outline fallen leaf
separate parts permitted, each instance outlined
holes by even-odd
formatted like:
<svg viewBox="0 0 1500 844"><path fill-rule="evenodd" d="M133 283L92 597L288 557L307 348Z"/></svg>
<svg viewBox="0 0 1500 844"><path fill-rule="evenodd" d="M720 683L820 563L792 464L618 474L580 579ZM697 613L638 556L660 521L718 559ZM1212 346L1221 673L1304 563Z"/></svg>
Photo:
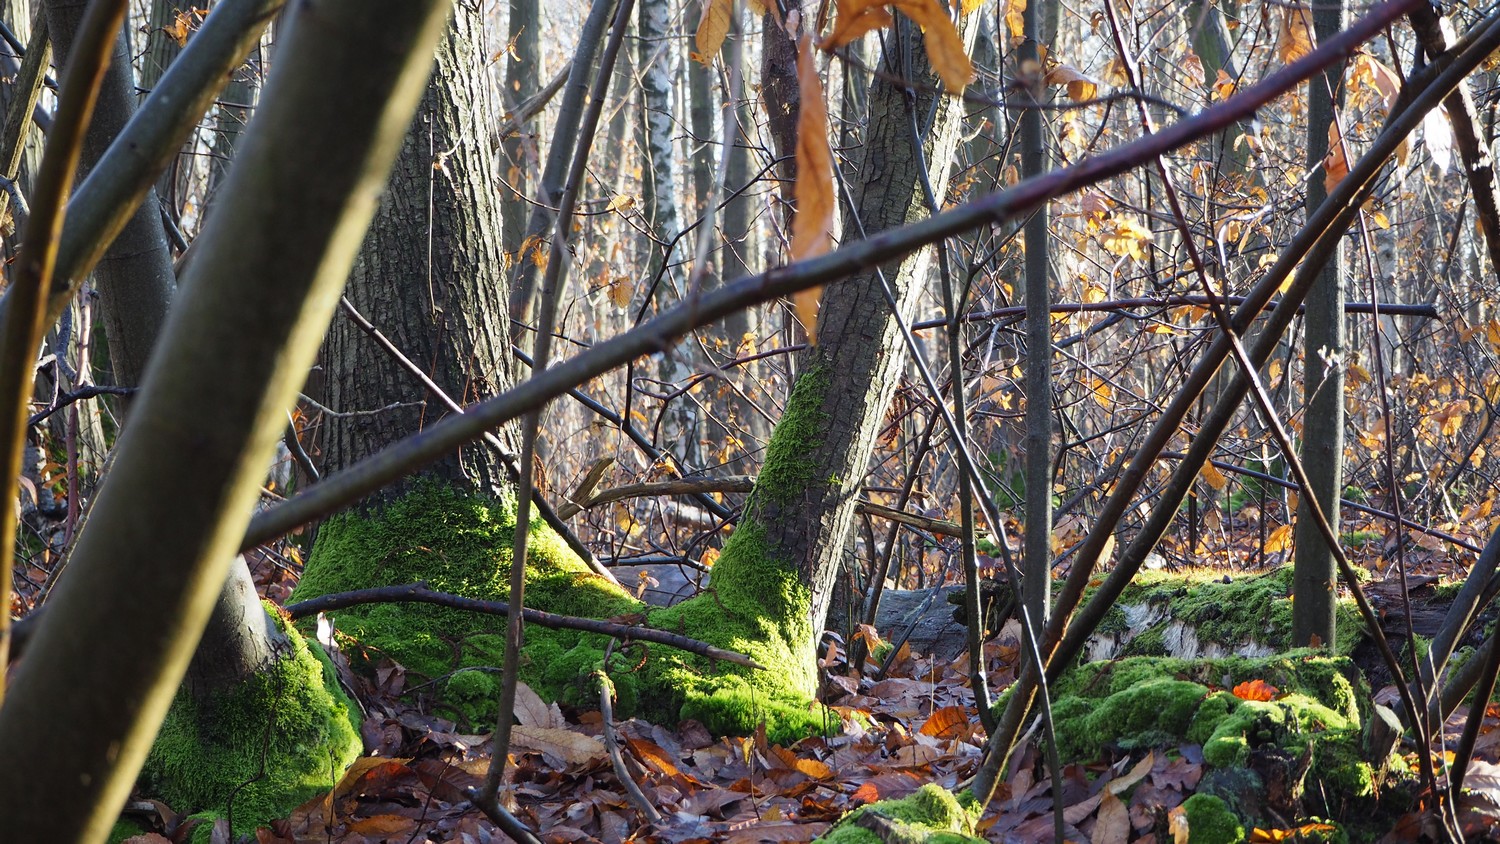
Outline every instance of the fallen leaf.
<svg viewBox="0 0 1500 844"><path fill-rule="evenodd" d="M1128 841L1131 828L1128 808L1114 793L1106 792L1101 802L1091 840L1092 844L1124 844Z"/></svg>
<svg viewBox="0 0 1500 844"><path fill-rule="evenodd" d="M949 740L962 740L968 737L972 727L965 707L955 705L939 708L933 712L919 730L921 734Z"/></svg>
<svg viewBox="0 0 1500 844"><path fill-rule="evenodd" d="M1276 699L1279 694L1279 690L1260 679L1254 679L1237 684L1232 691L1235 696L1243 700L1268 702Z"/></svg>
<svg viewBox="0 0 1500 844"><path fill-rule="evenodd" d="M538 752L558 758L571 766L583 766L604 758L607 754L601 740L567 729L545 728L517 725L512 728L511 744L517 750Z"/></svg>

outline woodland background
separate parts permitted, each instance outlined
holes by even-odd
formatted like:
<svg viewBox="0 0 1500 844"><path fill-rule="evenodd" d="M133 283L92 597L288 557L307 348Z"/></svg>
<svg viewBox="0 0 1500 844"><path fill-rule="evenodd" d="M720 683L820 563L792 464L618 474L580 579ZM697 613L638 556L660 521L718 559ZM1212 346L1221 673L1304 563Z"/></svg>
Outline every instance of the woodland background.
<svg viewBox="0 0 1500 844"><path fill-rule="evenodd" d="M1465 796L1497 788L1484 706L1465 733L1464 685L1434 718L1414 717L1454 648L1483 643L1496 559L1480 552L1495 530L1499 219L1493 164L1496 9L1191 2L744 3L659 0L543 8L533 0L411 4L306 3L305 18L329 20L328 76L283 41L296 11L272 2L130 3L113 29L77 3L6 0L4 175L15 230L5 311L16 315L31 284L48 327L39 345L7 322L16 389L35 387L15 438L22 490L10 602L18 644L47 649L54 586L114 567L93 589L173 597L138 601L140 626L100 608L72 658L88 662L89 633L159 642L96 675L51 662L121 719L35 771L6 759L20 829L75 829L32 799L93 753L109 787L56 786L55 800L90 804L78 840L107 829L183 674L219 670L189 659L246 524L244 600L287 604L336 509L378 514L432 480L535 505L581 557L653 603L721 600L708 579L735 536L770 527L798 591L783 642L821 700L858 727L792 744L766 728L727 738L693 720L613 723L607 701L546 703L508 667L499 706L513 764L498 783L476 724L429 706L411 666L332 654L361 700L366 754L332 792L279 817L259 840L488 840L502 833L556 840L812 840L856 805L989 779L976 833L994 839L1172 837L1205 767L1192 745L1057 761L1022 736L1040 657L1069 666L1110 603L1104 596L1142 568L1228 582L1287 567L1296 600L1279 644L1330 648L1387 629L1397 650L1432 638L1437 668L1390 653L1373 696L1405 719L1415 790L1410 813L1391 809L1392 840L1484 835L1495 815ZM337 311L310 371L266 352L265 377L285 399L237 407L191 385L252 385L252 365L200 352L177 412L154 415L183 351L156 337L243 331L180 315L175 290L250 261L269 280L280 262L350 278ZM22 237L48 243L48 194L69 195L41 158L43 128L70 127L63 68L48 71L48 28L56 51L90 33L117 57L100 95L54 269L32 271ZM504 414L486 446L434 447L420 481L407 470L303 511L298 497L506 391L552 364L544 398ZM167 69L231 13L222 89L172 109L180 138L136 159ZM281 169L273 151L233 175L275 66L330 111L302 127L306 161ZM116 500L154 498L155 513L91 508L138 428L140 464L216 471L213 441L238 415L249 447L223 464L240 485L220 496L129 466ZM946 615L933 589L961 584L970 621L983 593L1012 594L1016 620L954 625L914 650L879 613L883 594ZM317 223L325 192L372 203L382 141L396 170L363 248ZM418 103L411 70L360 73L358 35L382 28L438 71ZM22 661L0 730L18 742L62 697ZM1339 568L1368 571L1363 630L1336 629ZM849 415L798 416L797 379L852 396ZM205 807L135 802L157 834L193 835L176 814ZM346 266L310 258L278 225L345 246ZM1315 822L1310 813L1252 833L1278 841ZM87 707L57 710L62 732L95 722ZM291 303L264 324L302 325L293 295L261 293ZM322 328L286 332L312 359ZM335 123L335 106L369 110L368 124ZM239 825L208 819L196 833L230 837ZM256 314L248 297L216 312ZM113 739L136 761L104 759ZM1259 380L1235 379L1242 354Z"/></svg>

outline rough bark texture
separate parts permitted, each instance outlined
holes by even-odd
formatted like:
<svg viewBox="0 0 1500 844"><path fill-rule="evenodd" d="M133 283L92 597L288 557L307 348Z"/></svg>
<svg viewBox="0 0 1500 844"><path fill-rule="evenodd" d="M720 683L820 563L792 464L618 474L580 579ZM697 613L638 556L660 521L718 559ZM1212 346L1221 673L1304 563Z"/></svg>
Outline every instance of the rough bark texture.
<svg viewBox="0 0 1500 844"><path fill-rule="evenodd" d="M825 619L844 545L848 542L860 487L876 437L906 358L903 341L874 271L826 292L818 319L818 345L803 355L798 388L805 382L821 395L812 418L783 420L773 435L773 447L755 492L756 519L764 528L770 553L794 566L811 591L809 619L817 631ZM919 30L903 24L900 35L890 39L879 69L897 79L909 68L914 79L926 81L909 105L902 89L877 78L871 90L868 134L851 188L855 205L846 219L843 243L926 217L921 181L925 164L935 195L944 196L956 147L962 112L958 100L947 98L934 110L932 76ZM909 317L930 263L930 249L880 267L905 317ZM774 467L775 442L787 424L818 426L807 452L788 456L791 466ZM914 110L924 146L920 151L913 147L909 108ZM784 486L780 496L761 494L767 475ZM974 29L971 18L964 28L971 37Z"/></svg>
<svg viewBox="0 0 1500 844"><path fill-rule="evenodd" d="M508 343L506 301L508 286L503 267L495 160L487 144L474 142L474 127L493 125L497 110L484 84L480 3L461 2L437 55L434 73L346 289L347 300L458 403L469 403L491 396L513 382ZM324 346L326 404L337 412L355 414L328 420L324 467L334 472L374 453L447 413L416 378L349 319L338 317ZM510 478L498 452L481 441L428 468L425 475L491 494L507 487ZM389 498L406 487L388 490Z"/></svg>
<svg viewBox="0 0 1500 844"><path fill-rule="evenodd" d="M118 385L138 385L148 357L165 320L175 286L175 275L155 193L149 192L95 270L95 283L100 295L113 379ZM80 183L135 112L136 98L128 41L122 30L85 139L79 179ZM82 0L47 0L47 16L56 55L67 56L87 3Z"/></svg>
<svg viewBox="0 0 1500 844"><path fill-rule="evenodd" d="M1342 247L1335 247L1318 281L1307 297L1304 346L1304 421L1301 457L1313 488L1312 492L1337 537L1339 530L1339 498L1341 493L1344 431L1344 353L1347 347L1344 314L1345 261ZM1293 642L1301 647L1315 642L1334 648L1336 562L1304 499L1299 504L1294 533L1295 558ZM1343 101L1342 87L1343 63L1313 78L1309 86L1307 212L1310 216L1327 197L1322 162L1329 149L1329 127ZM1318 42L1324 41L1343 29L1343 3L1316 6L1311 14Z"/></svg>

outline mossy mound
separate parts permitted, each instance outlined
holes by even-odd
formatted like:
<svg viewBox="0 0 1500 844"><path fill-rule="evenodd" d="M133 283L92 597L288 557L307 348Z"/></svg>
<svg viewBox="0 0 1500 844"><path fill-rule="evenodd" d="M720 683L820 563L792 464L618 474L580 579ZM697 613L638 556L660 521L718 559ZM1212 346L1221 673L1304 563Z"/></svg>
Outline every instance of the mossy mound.
<svg viewBox="0 0 1500 844"><path fill-rule="evenodd" d="M273 668L235 687L200 700L182 691L177 695L140 774L142 790L162 799L176 811L229 818L236 833L250 833L258 826L283 817L311 797L330 789L363 749L356 708L340 690L333 669L316 645L311 645L296 631L287 627L288 648ZM211 822L198 827L204 841L211 830Z"/></svg>
<svg viewBox="0 0 1500 844"><path fill-rule="evenodd" d="M1106 616L1089 647L1091 660L1138 656L1174 656L1190 658L1215 658L1232 655L1264 656L1290 649L1292 568L1288 566L1263 575L1226 578L1222 572L1140 572ZM1337 605L1338 653L1348 656L1363 638L1363 622L1352 599L1342 599Z"/></svg>
<svg viewBox="0 0 1500 844"><path fill-rule="evenodd" d="M1183 804L1183 811L1187 820L1191 844L1234 844L1245 839L1245 829L1236 816L1220 798L1201 794L1193 794Z"/></svg>
<svg viewBox="0 0 1500 844"><path fill-rule="evenodd" d="M975 835L975 825L979 817L966 793L957 797L935 784L927 784L906 798L882 801L859 808L845 815L828 833L816 840L828 844L881 844L892 841L923 841L932 844L976 844L985 840Z"/></svg>
<svg viewBox="0 0 1500 844"><path fill-rule="evenodd" d="M1375 794L1375 768L1364 758L1363 725L1370 710L1369 693L1350 659L1320 655L1310 651L1295 651L1264 659L1232 657L1210 661L1139 657L1082 666L1069 672L1053 689L1053 711L1061 755L1068 760L1093 761L1105 748L1135 749L1191 743L1202 745L1205 764L1218 769L1245 769L1250 780L1267 771L1278 776L1293 771L1284 791L1291 801L1303 792L1336 795L1344 801L1366 800ZM1278 689L1273 700L1245 700L1230 691L1240 684L1258 680ZM1260 791L1259 783L1227 785L1223 794L1238 806L1237 794ZM1253 816L1253 806L1239 806Z"/></svg>
<svg viewBox="0 0 1500 844"><path fill-rule="evenodd" d="M782 567L765 564L753 525L741 525L714 568L708 592L678 605L650 612L645 623L748 655L771 670L756 671L692 656L658 644L619 651L609 671L617 690L621 715L640 715L669 723L681 718L697 718L718 733L747 733L764 720L773 741L786 741L828 729L822 709L809 707L815 690L812 629L806 621L807 593ZM375 514L343 514L324 525L293 600L369 587L422 581L435 590L483 600L506 601L515 518L514 503L460 492L437 484L424 484ZM416 677L434 680L435 699L446 715L478 728L493 722L504 642L504 619L426 604L377 604L346 609L334 615L337 628L371 650L389 655ZM587 567L540 518L529 526L526 605L551 612L593 619L646 612L643 604ZM602 664L606 636L528 626L523 654L523 679L546 698L593 706L597 694L586 681Z"/></svg>

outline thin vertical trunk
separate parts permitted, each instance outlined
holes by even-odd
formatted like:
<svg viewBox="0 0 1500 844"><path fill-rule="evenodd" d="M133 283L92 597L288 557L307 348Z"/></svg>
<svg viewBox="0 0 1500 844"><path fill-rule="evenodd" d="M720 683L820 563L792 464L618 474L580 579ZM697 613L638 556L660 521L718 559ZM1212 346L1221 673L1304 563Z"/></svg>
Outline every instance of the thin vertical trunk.
<svg viewBox="0 0 1500 844"><path fill-rule="evenodd" d="M1347 343L1344 314L1346 264L1341 246L1335 248L1306 302L1304 346L1304 420L1301 458L1313 487L1312 492L1337 537L1339 531L1339 499L1341 493L1345 410L1343 361ZM1331 650L1335 645L1335 558L1314 521L1305 499L1299 503L1295 527L1293 642L1300 646L1318 644ZM1327 199L1322 163L1329 150L1329 133L1343 99L1343 63L1337 63L1323 74L1315 75L1309 84L1307 214L1311 213ZM1313 28L1320 42L1343 30L1344 9L1341 1L1312 7Z"/></svg>
<svg viewBox="0 0 1500 844"><path fill-rule="evenodd" d="M95 284L100 296L111 370L116 384L128 386L138 385L148 357L164 323L175 286L175 274L155 192L150 190L95 270ZM85 141L79 179L83 178L135 112L136 97L127 38L123 29L106 75ZM81 0L46 0L49 27L58 57L68 55L86 3Z"/></svg>
<svg viewBox="0 0 1500 844"><path fill-rule="evenodd" d="M1026 380L1025 519L1023 600L1034 624L1046 620L1050 602L1052 495L1051 471L1053 422L1052 418L1050 286L1050 219L1048 205L1042 204L1025 223L1023 233L1025 252L1025 295L1027 334ZM1018 53L1024 77L1033 81L1024 98L1039 107L1044 94L1037 43L1042 35L1048 8L1058 4L1044 0L1032 0L1025 11L1024 26L1027 37ZM1020 117L1021 171L1022 179L1036 177L1049 169L1042 108L1030 107Z"/></svg>

